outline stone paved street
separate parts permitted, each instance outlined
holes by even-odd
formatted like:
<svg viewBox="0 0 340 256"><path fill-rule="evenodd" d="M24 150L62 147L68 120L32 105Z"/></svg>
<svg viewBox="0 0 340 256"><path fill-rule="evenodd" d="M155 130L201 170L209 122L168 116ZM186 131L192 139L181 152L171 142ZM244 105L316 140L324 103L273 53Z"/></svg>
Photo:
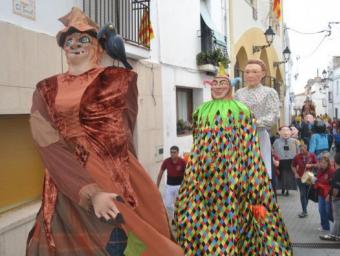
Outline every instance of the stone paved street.
<svg viewBox="0 0 340 256"><path fill-rule="evenodd" d="M298 213L301 212L301 208L299 198L299 191L290 191L290 196L282 196L278 192L278 199L281 209L283 213L284 219L287 226L290 237L294 247L294 256L340 256L340 242L326 242L319 239L319 235L327 234L318 230L320 224L318 209L318 205L311 201L309 201L308 210L308 217L302 219L298 217ZM314 248L315 246L320 248Z"/></svg>

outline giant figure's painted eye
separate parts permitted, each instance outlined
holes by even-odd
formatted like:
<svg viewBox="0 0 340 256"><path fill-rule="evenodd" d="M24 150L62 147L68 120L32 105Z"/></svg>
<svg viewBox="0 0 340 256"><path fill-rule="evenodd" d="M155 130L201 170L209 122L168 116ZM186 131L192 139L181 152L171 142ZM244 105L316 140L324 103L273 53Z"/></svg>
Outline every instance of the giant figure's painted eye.
<svg viewBox="0 0 340 256"><path fill-rule="evenodd" d="M73 38L69 38L65 41L64 46L69 47L73 44Z"/></svg>
<svg viewBox="0 0 340 256"><path fill-rule="evenodd" d="M83 36L79 38L79 42L83 44L90 43L91 41L90 37L86 35Z"/></svg>
<svg viewBox="0 0 340 256"><path fill-rule="evenodd" d="M212 86L217 86L218 85L218 81L217 80L213 80L211 83Z"/></svg>

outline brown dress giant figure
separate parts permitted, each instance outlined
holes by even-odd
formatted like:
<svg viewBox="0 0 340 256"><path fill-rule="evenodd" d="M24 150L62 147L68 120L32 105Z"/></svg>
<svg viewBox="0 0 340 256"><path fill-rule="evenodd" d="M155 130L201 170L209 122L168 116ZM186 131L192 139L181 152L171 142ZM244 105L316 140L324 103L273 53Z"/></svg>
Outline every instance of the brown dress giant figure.
<svg viewBox="0 0 340 256"><path fill-rule="evenodd" d="M64 50L68 61L69 71L40 81L34 93L30 121L33 136L46 168L45 175L42 206L37 216L35 224L29 235L27 243L27 255L61 255L65 256L84 255L163 255L183 255L182 251L172 240L165 209L156 186L134 156L131 139L137 112L137 74L127 69L111 67L104 68L99 65L102 51L96 38L97 26L77 8L73 8L71 12L60 19L66 27L56 35L58 43Z"/></svg>

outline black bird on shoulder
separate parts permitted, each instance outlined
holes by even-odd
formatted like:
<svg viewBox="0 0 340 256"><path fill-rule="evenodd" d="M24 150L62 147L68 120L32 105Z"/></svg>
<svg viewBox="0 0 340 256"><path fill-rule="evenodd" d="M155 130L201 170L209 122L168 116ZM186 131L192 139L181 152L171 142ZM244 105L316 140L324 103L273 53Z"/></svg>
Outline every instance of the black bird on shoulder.
<svg viewBox="0 0 340 256"><path fill-rule="evenodd" d="M97 38L102 48L105 50L108 55L114 59L121 61L125 67L125 68L130 69L132 69L132 67L127 61L125 49L124 42L123 38L118 34L117 33L115 27L110 23L104 26L97 34Z"/></svg>

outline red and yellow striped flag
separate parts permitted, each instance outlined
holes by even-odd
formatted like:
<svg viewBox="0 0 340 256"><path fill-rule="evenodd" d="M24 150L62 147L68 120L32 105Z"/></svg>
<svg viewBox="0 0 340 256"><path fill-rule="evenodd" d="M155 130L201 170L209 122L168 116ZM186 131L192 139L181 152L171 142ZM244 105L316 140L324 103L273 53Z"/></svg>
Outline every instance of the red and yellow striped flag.
<svg viewBox="0 0 340 256"><path fill-rule="evenodd" d="M273 5L273 10L274 16L278 19L276 20L280 20L282 15L281 8L282 10L281 4L281 0L274 0Z"/></svg>
<svg viewBox="0 0 340 256"><path fill-rule="evenodd" d="M140 25L139 34L138 34L140 42L145 46L149 48L150 46L150 42L154 37L154 35L151 23L149 17L149 12L146 10L144 10L143 16L142 16Z"/></svg>

